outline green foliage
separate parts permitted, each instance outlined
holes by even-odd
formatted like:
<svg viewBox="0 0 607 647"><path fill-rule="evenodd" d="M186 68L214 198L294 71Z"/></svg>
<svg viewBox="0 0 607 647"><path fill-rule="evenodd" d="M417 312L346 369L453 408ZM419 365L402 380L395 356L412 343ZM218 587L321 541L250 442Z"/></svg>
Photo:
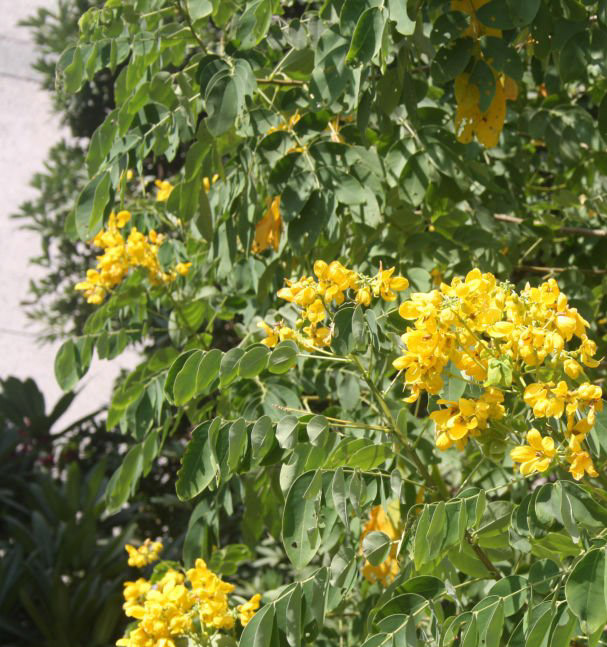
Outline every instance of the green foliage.
<svg viewBox="0 0 607 647"><path fill-rule="evenodd" d="M115 76L115 106L93 135L87 159L88 175L65 225L68 236L85 240L108 225L109 212L127 209L138 231L160 230L166 237L155 252L164 272L190 261L190 270L156 285L137 270L129 271L88 318L78 339L63 346L55 364L60 385L69 390L84 374L92 351L111 359L128 346L146 346L140 365L117 384L108 413L107 430L119 428L130 448L108 484L105 501L112 512L127 504L166 455L182 463L171 477L179 498L196 506L185 531L184 561L216 555L217 565L263 593L263 606L239 636L241 645L541 645L598 644L607 618L604 603L605 447L601 414L590 438L600 477L577 484L558 466L548 480L515 476L504 439L527 430L520 411L485 432L463 452L437 452L430 440L432 403L423 396L415 405L403 401L402 381L392 365L407 325L389 303L357 301L339 305L328 325L331 345L306 343L306 324L274 295L290 278L312 275L316 259L338 260L368 276L393 266L421 293L476 266L518 286L554 275L605 351L604 206L605 63L606 17L602 3L491 1L470 16L461 2L322 2L111 0L81 16L79 38L59 58L57 73L62 89L73 93L104 70ZM475 92L480 122L503 100L504 122L499 145L488 149L454 131L456 115ZM517 376L510 359L497 357L489 362L485 385L513 393ZM479 397L467 376L450 364L445 368L443 398ZM167 170L174 188L167 200L155 200L152 182ZM503 73L517 86L506 103ZM465 78L468 96L456 96L457 79ZM543 365L527 377L538 381L549 375ZM264 340L257 327L261 316L266 323Z"/></svg>

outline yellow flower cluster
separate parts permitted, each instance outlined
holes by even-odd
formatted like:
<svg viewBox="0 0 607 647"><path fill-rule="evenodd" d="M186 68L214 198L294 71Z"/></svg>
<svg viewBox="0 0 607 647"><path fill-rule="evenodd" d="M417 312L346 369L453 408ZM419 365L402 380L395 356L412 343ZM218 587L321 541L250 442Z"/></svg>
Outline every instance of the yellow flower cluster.
<svg viewBox="0 0 607 647"><path fill-rule="evenodd" d="M147 236L140 232L133 225L126 239L121 231L132 218L129 211L120 211L117 215L113 211L109 217L108 228L100 231L93 240L94 245L104 250L103 254L97 257L97 268L87 270L86 279L76 285L74 289L83 291L89 303L100 304L108 292L121 282L128 273L130 268L141 267L146 269L148 278L153 285L161 285L174 281L178 274L185 276L189 271L191 263L178 263L174 271L166 273L161 269L157 256L159 248L163 241L163 236L152 229Z"/></svg>
<svg viewBox="0 0 607 647"><path fill-rule="evenodd" d="M299 111L297 111L286 120L282 122L277 126L271 128L267 130L265 134L268 135L281 131L289 131L293 130L294 126L300 121L301 117Z"/></svg>
<svg viewBox="0 0 607 647"><path fill-rule="evenodd" d="M132 567L141 568L159 559L159 555L163 549L163 543L156 541L152 542L150 539L146 539L143 545L138 548L128 544L124 547L128 554L128 565Z"/></svg>
<svg viewBox="0 0 607 647"><path fill-rule="evenodd" d="M500 75L493 71L495 79L495 92L489 107L483 112L480 107L480 92L478 86L471 82L469 73L463 73L455 78L455 96L457 105L455 119L456 138L462 143L469 143L475 135L478 140L484 147L489 148L497 146L504 123L506 114L506 100L516 100L518 93L518 89L515 81L504 75Z"/></svg>
<svg viewBox="0 0 607 647"><path fill-rule="evenodd" d="M252 246L253 253L261 253L271 246L276 253L279 249L282 227L282 220L280 210L280 196L268 199L268 208L264 216L256 225L254 240Z"/></svg>
<svg viewBox="0 0 607 647"><path fill-rule="evenodd" d="M127 616L136 620L137 624L121 639L116 644L120 647L176 647L181 643L178 639L188 637L195 638L199 627L203 637L214 631L234 629L237 614L242 626L246 626L260 606L260 595L256 594L248 601L234 609L230 609L228 597L235 587L224 581L209 569L203 559L197 559L194 567L184 573L169 567L157 581L140 578L133 582L125 582L123 608Z"/></svg>
<svg viewBox="0 0 607 647"><path fill-rule="evenodd" d="M569 471L577 480L585 473L596 475L590 456L581 445L595 422L596 412L602 410L602 389L586 380L582 366L596 367L596 344L587 337L586 330L589 325L561 292L555 280L551 279L537 287L526 286L519 294L510 284L498 282L492 274L473 269L464 279L458 278L427 293L416 293L399 307L399 313L405 319L414 321L402 337L405 347L403 354L393 362L394 368L404 372L405 383L412 390L407 402L415 402L423 391L436 396L443 388L443 374L450 361L463 373L464 378L482 388L482 393L478 399L461 398L456 402L438 400L447 407L429 414L436 424L436 445L442 450L454 445L462 450L469 437L477 437L494 422L505 416L504 392L519 392L535 420L556 418L556 428L551 429L548 419L544 425L554 435L562 434L561 454L570 465ZM553 438L543 438L536 430L526 437L529 444L513 450L512 459L521 465L521 473L527 474L546 469L557 453ZM567 381L579 378L585 379L574 387ZM527 383L525 377L531 373L535 376L535 382ZM575 339L579 340L576 348L566 347ZM560 425L560 418L565 415L567 423Z"/></svg>
<svg viewBox="0 0 607 647"><path fill-rule="evenodd" d="M207 194L210 190L212 185L213 185L219 180L219 176L218 174L214 174L211 178L205 176L202 180L202 185L204 189Z"/></svg>
<svg viewBox="0 0 607 647"><path fill-rule="evenodd" d="M400 537L399 527L400 523L400 513L398 500L388 504L387 512L382 505L372 508L369 519L363 528L360 537L361 548L365 537L372 532L383 532L393 541L390 551L386 559L377 566L373 566L367 559L363 566L363 575L367 581L372 583L378 581L385 587L391 583L400 571L397 556L397 542Z"/></svg>
<svg viewBox="0 0 607 647"><path fill-rule="evenodd" d="M436 423L436 444L439 449L445 450L455 444L458 449L463 449L467 443L468 437L477 437L481 435L481 431L486 429L489 419L501 419L505 413L502 403L504 399L503 393L498 389L489 386L478 400L461 398L457 402L439 399L437 404L445 404L447 408L435 411L430 414L430 418Z"/></svg>
<svg viewBox="0 0 607 647"><path fill-rule="evenodd" d="M469 143L474 135L482 145L488 148L497 146L500 134L503 128L506 112L506 101L517 99L518 89L516 82L511 78L496 72L488 61L484 59L480 47L478 47L474 58L482 60L489 65L495 80L495 92L489 107L483 112L480 108L480 92L478 86L471 82L469 73L463 73L455 78L455 95L457 106L455 118L456 138L463 143ZM463 32L462 36L471 38L476 41L485 36L500 38L502 34L501 30L484 26L477 18L476 11L490 0L452 0L451 5L452 10L470 14L470 26Z"/></svg>
<svg viewBox="0 0 607 647"><path fill-rule="evenodd" d="M156 196L156 200L159 202L166 202L169 198L174 188L174 187L169 181L165 180L155 180L155 185L158 190Z"/></svg>
<svg viewBox="0 0 607 647"><path fill-rule="evenodd" d="M307 350L329 346L332 338L332 332L330 327L323 325L329 316L328 309L334 304L338 306L345 302L348 291L352 291L354 302L369 307L373 297L380 297L386 301L395 301L397 292L407 289L409 284L406 278L394 275L395 267L385 270L380 267L377 276L368 277L346 268L338 260L328 264L320 259L314 262L314 273L317 279L305 276L296 281L287 281L287 286L279 290L277 296L299 307L302 311L296 331L281 323L273 328L264 322L258 324L266 333L267 337L261 342L272 348L280 341L293 340Z"/></svg>

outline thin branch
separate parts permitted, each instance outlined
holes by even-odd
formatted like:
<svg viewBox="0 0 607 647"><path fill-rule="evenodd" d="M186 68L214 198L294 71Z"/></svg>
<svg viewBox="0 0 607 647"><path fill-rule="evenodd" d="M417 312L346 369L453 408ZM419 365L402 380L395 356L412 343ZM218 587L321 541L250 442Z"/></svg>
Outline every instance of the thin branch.
<svg viewBox="0 0 607 647"><path fill-rule="evenodd" d="M285 86L302 86L306 84L302 81L290 79L285 79L263 78L258 78L257 81L258 84L269 84Z"/></svg>
<svg viewBox="0 0 607 647"><path fill-rule="evenodd" d="M581 227L569 226L565 226L557 229L558 232L565 234L581 235L595 237L607 237L607 229L593 229ZM505 214L495 214L494 218L499 221L517 224L523 224L527 221L521 218ZM530 223L535 226L541 226L544 224L539 221L535 220Z"/></svg>

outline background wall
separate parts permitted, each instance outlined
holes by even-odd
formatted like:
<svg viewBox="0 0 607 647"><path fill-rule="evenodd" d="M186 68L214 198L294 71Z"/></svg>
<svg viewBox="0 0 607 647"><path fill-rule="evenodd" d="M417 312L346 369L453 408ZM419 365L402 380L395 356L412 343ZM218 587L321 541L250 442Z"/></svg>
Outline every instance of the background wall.
<svg viewBox="0 0 607 647"><path fill-rule="evenodd" d="M32 197L34 193L29 182L34 173L42 170L48 149L61 137L68 134L62 131L57 118L51 111L51 102L48 94L40 89L37 74L30 66L37 55L27 28L19 27L17 23L35 12L38 7L54 8L54 0L0 0L0 131L0 183L2 199L0 205L0 377L5 378L12 375L22 378L33 377L43 392L49 407L62 394L55 381L53 370L54 359L59 343L39 346L36 341L36 327L29 322L19 303L27 298L28 282L38 269L28 263L28 259L40 253L40 243L37 235L19 229L19 223L9 218L22 202ZM108 402L113 381L121 368L135 364L134 356L123 356L111 362L95 361L85 379L78 397L61 422L65 424L89 413Z"/></svg>

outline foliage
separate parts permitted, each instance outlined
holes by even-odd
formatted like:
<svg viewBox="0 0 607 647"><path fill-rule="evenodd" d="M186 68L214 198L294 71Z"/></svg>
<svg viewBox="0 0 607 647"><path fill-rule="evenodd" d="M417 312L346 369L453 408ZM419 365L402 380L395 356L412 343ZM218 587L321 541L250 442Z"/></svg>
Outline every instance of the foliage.
<svg viewBox="0 0 607 647"><path fill-rule="evenodd" d="M107 518L103 497L109 476L121 459L115 437L105 433L97 412L58 431L55 423L69 409L74 393L65 394L49 413L45 413L44 398L32 380L20 381L14 377L2 381L0 408L2 429L0 453L0 501L2 562L0 568L0 627L4 645L61 645L66 647L78 644L105 646L115 641L125 628L120 607L122 581L131 574L125 563L124 543L132 537L148 534L179 540L178 533L168 533L163 523L180 519L167 502L152 502L149 492L134 500L124 514ZM149 482L157 497L162 474ZM181 509L181 523L187 520L188 511Z"/></svg>
<svg viewBox="0 0 607 647"><path fill-rule="evenodd" d="M104 253L79 281L93 308L81 335L61 346L55 366L59 383L70 389L86 374L93 352L110 360L130 345L147 345L142 363L116 386L108 414L107 430L119 427L130 447L105 491L108 508L117 512L135 495L146 471L187 438L175 484L178 498L196 503L183 541L185 566L244 543L261 558L266 541L274 553L271 574L241 564L239 582L262 592L262 605L239 637L242 645L540 645L599 644L607 617L604 599L605 449L600 357L605 350L604 214L605 60L607 9L603 2L528 0L280 2L276 0L111 0L81 16L79 42L63 51L56 74L63 91L74 92L103 69L115 74L115 107L92 136L86 160L89 178L64 224L68 237L101 244ZM153 172L155 159L172 175ZM172 280L157 280L156 267ZM208 640L221 641L209 626Z"/></svg>
<svg viewBox="0 0 607 647"><path fill-rule="evenodd" d="M68 127L75 138L89 138L113 107L113 75L106 70L96 75L85 83L78 94L69 96L55 92L55 69L57 61L67 43L75 43L78 38L78 19L89 8L103 5L99 0L56 0L55 5L52 9L45 7L38 8L35 14L22 21L20 25L29 29L36 45L37 57L33 67L42 77L42 87L51 93L54 109L60 116L63 123Z"/></svg>

